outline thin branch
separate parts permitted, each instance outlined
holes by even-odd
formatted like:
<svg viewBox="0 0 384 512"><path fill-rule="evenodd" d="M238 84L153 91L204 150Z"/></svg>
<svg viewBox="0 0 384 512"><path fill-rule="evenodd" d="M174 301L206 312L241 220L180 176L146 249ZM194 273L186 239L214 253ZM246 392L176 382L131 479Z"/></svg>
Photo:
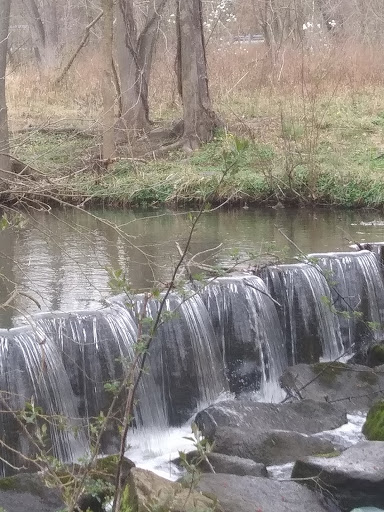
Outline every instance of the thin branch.
<svg viewBox="0 0 384 512"><path fill-rule="evenodd" d="M60 75L55 81L55 85L59 85L71 67L73 63L83 47L87 44L90 34L90 32L94 25L100 20L104 13L102 10L95 19L89 23L85 29L85 32L83 38L75 51L69 60L67 64Z"/></svg>

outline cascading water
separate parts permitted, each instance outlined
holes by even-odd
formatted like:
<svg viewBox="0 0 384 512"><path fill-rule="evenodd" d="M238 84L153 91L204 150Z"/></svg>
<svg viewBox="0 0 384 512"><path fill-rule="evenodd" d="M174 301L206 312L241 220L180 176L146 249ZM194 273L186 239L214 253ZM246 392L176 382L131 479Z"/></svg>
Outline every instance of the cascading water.
<svg viewBox="0 0 384 512"><path fill-rule="evenodd" d="M166 301L162 321L151 346L148 361L149 368L148 373L155 382L157 393L162 395L162 407L166 414L166 424L174 426L180 425L190 418L194 411L213 401L223 392L229 390L216 338L209 315L199 295L195 294L186 301L173 293ZM158 313L159 301L150 301L147 306L147 316L154 319ZM141 300L139 297L134 310L141 310ZM124 299L119 298L121 306L124 310ZM143 421L147 425L151 422Z"/></svg>
<svg viewBox="0 0 384 512"><path fill-rule="evenodd" d="M16 453L19 452L30 457L38 453L35 437L27 435L30 429L23 429L15 413L23 411L30 404L29 411L32 415L34 405L41 407L45 414L53 418L57 415L66 422L66 428L61 428L54 418L50 423L49 434L53 455L62 460L74 460L84 453L87 448L87 442L78 413L77 403L59 352L52 338L36 326L32 329L23 328L14 329L11 335L8 331L0 331L0 395L2 414L0 414L1 456L0 474L5 475L12 471L13 466L29 464ZM36 427L32 423L31 428Z"/></svg>
<svg viewBox="0 0 384 512"><path fill-rule="evenodd" d="M383 340L384 328L384 284L381 266L376 256L371 251L363 250L356 252L311 254L307 257L315 262L322 271L330 286L332 299L332 307L339 312L338 316L342 338L345 349L356 349L362 343L371 339Z"/></svg>
<svg viewBox="0 0 384 512"><path fill-rule="evenodd" d="M376 243L362 243L358 245L360 246L354 245L353 247L358 250L360 250L364 249L369 251L376 255L378 259L382 271L383 273L384 267L384 243L382 242L378 242Z"/></svg>
<svg viewBox="0 0 384 512"><path fill-rule="evenodd" d="M336 359L343 351L343 347L340 334L338 318L330 308L331 293L327 282L320 269L310 264L302 263L297 264L274 266L268 267L263 271L262 275L272 296L280 305L277 309L284 334L289 364L316 362L321 357L327 360Z"/></svg>
<svg viewBox="0 0 384 512"><path fill-rule="evenodd" d="M33 401L41 407L46 414L67 418L77 418L75 426L89 426L89 421L108 409L112 396L105 388L105 383L121 379L124 371L124 362L132 360L134 353L134 344L137 338L137 327L134 313L126 306L123 298L115 298L108 307L101 310L64 314L56 313L35 315L32 326L0 331L0 385L11 410L21 410L26 402ZM147 432L163 430L170 426L180 425L190 418L194 411L209 404L228 388L219 348L208 313L200 297L196 295L187 301L172 295L164 309L172 315L158 329L148 360L149 369L142 378L138 389L135 416L136 427ZM51 436L57 458L65 461L72 460L86 452L88 448L86 433L81 430L76 439L69 428L62 432L52 428ZM0 425L2 440L6 434L12 437L9 444L22 452L26 452L24 439L14 427L15 418L4 413L0 418ZM102 445L104 452L116 451L116 436L108 430L103 437ZM158 304L154 302L148 306L148 316L155 316ZM13 460L7 453L1 453L1 457Z"/></svg>
<svg viewBox="0 0 384 512"><path fill-rule="evenodd" d="M267 290L265 284L260 278L252 276L242 277L221 278L207 285L202 292L202 298L209 312L216 333L219 339L224 363L227 371L231 391L237 394L246 391L256 391L261 399L266 400L273 399L278 400L282 393L278 383L278 379L287 365L283 337L274 303Z"/></svg>
<svg viewBox="0 0 384 512"><path fill-rule="evenodd" d="M173 293L165 303L166 318L158 329L147 360L148 369L140 383L134 421L144 440L150 434L164 432L171 426L180 426L197 410L216 400L222 392L230 391L237 395L248 391L260 400L279 400L283 393L278 384L280 376L289 363L308 362L335 358L367 336L378 339L382 336L384 313L384 285L380 260L367 250L354 253L335 253L311 255L307 264L273 266L263 272L264 281L259 277L242 275L212 280L186 300ZM116 297L102 310L35 315L30 325L9 330L0 330L0 387L4 408L19 410L32 401L50 415L65 416L78 432L51 427L50 434L55 456L65 461L75 459L88 450L86 429L90 419L107 410L111 401L111 394L105 390L105 384L122 378L126 361L132 360L137 333L136 311L140 310L144 298L137 296L134 309L126 307L125 297ZM6 412L0 415L0 435L3 442L26 454L34 453L16 418ZM102 444L105 451L116 450L113 432L107 432ZM147 316L153 319L158 312L159 302L151 301L147 306ZM14 453L1 445L1 458L17 462ZM356 316L355 311L361 312L362 318ZM371 331L374 322L379 328ZM4 465L3 474L9 471Z"/></svg>

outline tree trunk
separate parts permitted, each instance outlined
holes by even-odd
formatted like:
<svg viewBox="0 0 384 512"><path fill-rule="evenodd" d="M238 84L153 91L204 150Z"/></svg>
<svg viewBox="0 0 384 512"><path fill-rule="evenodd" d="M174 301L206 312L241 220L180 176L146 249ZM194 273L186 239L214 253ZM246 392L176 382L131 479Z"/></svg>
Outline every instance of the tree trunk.
<svg viewBox="0 0 384 512"><path fill-rule="evenodd" d="M154 52L159 32L159 28L161 15L168 0L151 0L148 10L147 18L145 26L138 39L138 53L140 66L142 70L147 88L149 85L150 77Z"/></svg>
<svg viewBox="0 0 384 512"><path fill-rule="evenodd" d="M211 103L209 95L204 37L202 15L202 5L201 0L177 0L177 10L176 19L178 47L177 52L177 66L179 90L183 104L184 134L183 132L184 150L196 150L202 143L212 140L214 129L217 125L217 118L211 108Z"/></svg>
<svg viewBox="0 0 384 512"><path fill-rule="evenodd" d="M31 21L31 25L34 49L35 56L40 67L44 70L56 67L59 33L59 29L57 13L57 5L56 0L51 0L44 4L44 11L40 10L36 0L26 0L26 10L28 11Z"/></svg>
<svg viewBox="0 0 384 512"><path fill-rule="evenodd" d="M102 157L108 166L108 161L114 156L115 150L114 126L115 122L114 109L115 105L113 77L113 0L102 0L102 9L104 13L103 38L102 43L103 50L102 53L104 66L102 84L103 110L103 118L102 122L103 128Z"/></svg>
<svg viewBox="0 0 384 512"><path fill-rule="evenodd" d="M31 21L31 29L33 41L34 52L39 66L41 66L43 61L45 45L46 44L45 37L45 31L43 22L37 5L35 0L26 0L26 7L30 17Z"/></svg>
<svg viewBox="0 0 384 512"><path fill-rule="evenodd" d="M0 192L5 190L8 188L10 165L10 160L8 156L6 156L9 152L9 144L8 121L5 90L6 66L9 28L10 10L11 0L0 0Z"/></svg>
<svg viewBox="0 0 384 512"><path fill-rule="evenodd" d="M58 54L59 36L59 30L57 10L57 0L51 0L45 3L44 8L45 30L46 35L45 40L46 42L44 52L44 63L47 68L52 68L57 67Z"/></svg>
<svg viewBox="0 0 384 512"><path fill-rule="evenodd" d="M157 37L159 20L167 0L152 0L149 6L145 25L140 35L138 36L132 0L120 0L117 9L116 36L116 50L121 92L122 113L119 126L122 131L122 137L129 140L136 136L138 132L149 131L151 124L149 118L148 95L148 84L151 70L153 54Z"/></svg>

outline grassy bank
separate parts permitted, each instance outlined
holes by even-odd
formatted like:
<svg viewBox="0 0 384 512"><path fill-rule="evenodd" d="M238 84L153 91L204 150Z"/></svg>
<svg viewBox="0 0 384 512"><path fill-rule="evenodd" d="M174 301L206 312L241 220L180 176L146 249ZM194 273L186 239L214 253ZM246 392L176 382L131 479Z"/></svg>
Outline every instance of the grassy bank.
<svg viewBox="0 0 384 512"><path fill-rule="evenodd" d="M100 143L95 129L100 123L101 102L96 62L89 60L91 67L86 70L88 79L85 86L81 79L82 63L59 89L31 75L31 71L10 75L9 109L13 131L13 154L40 171L60 180L56 184L62 197L75 203L86 201L117 205L181 204L198 202L210 191L215 190L214 203L226 201L236 204L268 203L332 205L346 207L383 207L384 200L384 69L379 48L343 47L324 49L319 53L286 52L279 73L270 69L262 48L229 48L224 52L210 52L210 78L215 109L226 123L226 128L216 135L215 140L190 156L180 152L153 154L144 139L135 147L119 147L119 161L103 173L93 165ZM157 127L180 117L180 107L172 87L171 56L168 63L160 62L154 72L152 83L151 111ZM245 138L250 143L239 159L237 173L230 176L217 188L223 169L223 151L233 145L233 136ZM25 123L32 127L25 131Z"/></svg>
<svg viewBox="0 0 384 512"><path fill-rule="evenodd" d="M129 159L127 151L122 152L121 159L106 172L100 172L89 163L97 150L98 138L75 133L31 132L14 150L19 158L51 176L61 177L60 190L65 199L77 203L87 200L112 205L142 205L172 203L184 204L198 201L215 189L213 202L218 203L227 200L234 204L270 203L332 205L346 207L380 207L384 205L384 158L381 153L384 149L384 90L382 91L383 107L368 111L364 108L369 102L369 96L360 99L359 110L352 104L340 103L340 109L332 115L325 115L321 124L315 127L312 138L308 138L301 118L291 118L285 121L276 117L247 119L217 134L214 141L204 146L195 154L188 156L181 152L170 153L161 158ZM233 146L233 134L249 140L249 145L239 157L237 172L225 179L218 189L217 184L223 172L223 151ZM262 123L268 123L268 130L263 130Z"/></svg>

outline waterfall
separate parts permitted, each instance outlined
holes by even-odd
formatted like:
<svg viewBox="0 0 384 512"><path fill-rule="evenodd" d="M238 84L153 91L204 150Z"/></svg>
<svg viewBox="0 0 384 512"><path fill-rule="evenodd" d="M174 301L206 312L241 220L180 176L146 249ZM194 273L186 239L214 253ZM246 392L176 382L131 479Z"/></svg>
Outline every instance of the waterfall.
<svg viewBox="0 0 384 512"><path fill-rule="evenodd" d="M331 294L328 284L320 270L313 265L303 263L297 264L274 266L269 267L263 271L262 275L272 296L282 306L277 309L284 334L289 364L316 362L321 358L328 360L336 359L343 351L339 329L338 317L332 312L330 305Z"/></svg>
<svg viewBox="0 0 384 512"><path fill-rule="evenodd" d="M365 249L375 254L378 259L380 266L383 272L384 258L384 243L382 242L378 242L376 243L363 243L359 244L359 247L355 245L353 247L357 250Z"/></svg>
<svg viewBox="0 0 384 512"><path fill-rule="evenodd" d="M166 411L166 424L174 426L180 425L189 419L193 412L214 401L223 392L229 390L214 330L208 313L200 296L195 294L187 300L173 293L166 301L162 321L150 348L148 375L155 381L156 389L149 395L162 394L162 409ZM150 301L147 306L147 316L154 319L158 311L159 301ZM141 307L141 298L134 307L137 312ZM120 306L124 308L124 299L118 298ZM148 421L143 422L148 425Z"/></svg>
<svg viewBox="0 0 384 512"><path fill-rule="evenodd" d="M311 254L307 257L318 265L330 286L333 306L339 313L338 315L342 339L345 348L357 349L360 344L373 339L379 340L383 339L384 311L384 285L381 265L377 257L371 251L364 250L355 252Z"/></svg>
<svg viewBox="0 0 384 512"><path fill-rule="evenodd" d="M40 407L44 413L52 417L57 415L66 422L64 430L56 421L51 421L48 433L50 438L46 450L51 446L55 457L64 461L74 460L83 455L87 448L87 442L79 418L76 400L72 391L68 375L54 341L47 333L34 326L33 329L23 328L14 329L12 333L5 331L0 331L0 369L1 409L16 412L23 411L28 403ZM39 452L34 445L37 439L28 436L14 414L3 412L0 416L0 430L2 443L1 448L1 460L10 462L11 466L1 463L0 468L0 474L4 475L9 473L10 467L20 464L27 464L13 449L27 456L31 457ZM31 424L27 430L31 431L35 425Z"/></svg>
<svg viewBox="0 0 384 512"><path fill-rule="evenodd" d="M220 343L223 362L226 369L231 391L238 394L246 390L256 391L261 399L267 400L273 398L277 399L281 394L281 390L278 384L278 379L287 365L283 337L274 303L269 295L264 282L260 278L252 276L245 277L218 278L203 289L202 296L208 310Z"/></svg>
<svg viewBox="0 0 384 512"><path fill-rule="evenodd" d="M65 461L74 460L88 451L86 429L101 412L106 413L113 397L105 388L105 383L121 380L127 365L134 355L134 345L137 338L137 327L134 311L126 307L125 300L118 296L106 308L96 311L81 311L73 313L36 314L31 325L9 330L0 330L0 389L11 410L22 410L25 403L33 401L48 415L66 418L78 432L76 436L70 429L52 428L50 434L56 458ZM183 424L196 411L213 402L228 387L220 351L208 313L198 294L186 301L174 294L166 303L165 309L169 316L158 329L148 357L148 368L140 382L135 409L135 425L138 430L160 430ZM0 414L0 435L3 440L23 453L30 451L12 415ZM102 446L103 452L117 452L116 432L112 427L103 434ZM148 305L148 317L156 314L158 303L154 301ZM11 453L1 450L0 457L17 461Z"/></svg>
<svg viewBox="0 0 384 512"><path fill-rule="evenodd" d="M307 263L274 266L264 269L261 277L243 275L209 280L197 289L189 289L185 297L172 292L164 304L164 314L149 351L146 371L138 386L134 415L134 425L144 440L148 432L164 432L167 428L181 426L196 411L213 402L224 392L231 391L236 397L245 393L258 400L279 400L283 394L278 380L288 364L337 358L347 349L367 340L381 339L383 332L384 308L384 284L380 254L364 250L359 252L318 254L310 255ZM29 325L0 331L0 386L3 409L22 410L27 402L36 404L48 415L67 418L68 428L63 429L53 424L49 431L54 456L64 461L74 460L88 452L89 424L102 412L106 413L113 397L105 387L106 383L121 380L134 356L138 331L137 312L143 308L143 296L130 297L133 307L128 307L126 296L113 297L101 310L38 314L31 319ZM33 456L34 450L31 440L13 415L3 411L0 415L0 440L28 456ZM103 452L116 452L116 429L112 426L102 437ZM152 300L146 304L146 316L153 321L158 313L160 301ZM20 462L15 453L1 445L0 457L15 465ZM5 475L11 470L3 465L0 472Z"/></svg>

